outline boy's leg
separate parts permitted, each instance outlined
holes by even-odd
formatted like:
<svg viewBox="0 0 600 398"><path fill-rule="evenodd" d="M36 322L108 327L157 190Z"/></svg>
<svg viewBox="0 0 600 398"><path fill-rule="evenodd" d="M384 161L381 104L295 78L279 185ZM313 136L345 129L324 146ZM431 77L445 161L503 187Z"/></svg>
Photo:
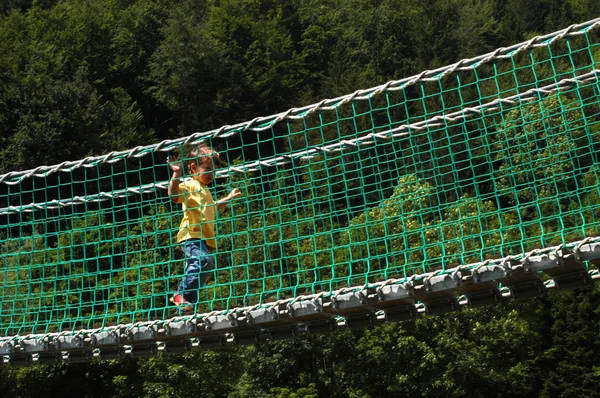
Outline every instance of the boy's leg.
<svg viewBox="0 0 600 398"><path fill-rule="evenodd" d="M190 303L196 303L198 300L198 289L204 285L209 275L208 271L213 268L213 261L212 256L206 245L203 241L196 239L193 239L182 242L182 246L185 256L185 264L184 275L181 281L178 289L178 293L182 294L184 299Z"/></svg>
<svg viewBox="0 0 600 398"><path fill-rule="evenodd" d="M199 287L201 288L206 285L207 281L211 274L210 272L214 267L214 259L212 255L211 250L207 245L205 241L202 241L202 257L200 261L201 265L200 283Z"/></svg>

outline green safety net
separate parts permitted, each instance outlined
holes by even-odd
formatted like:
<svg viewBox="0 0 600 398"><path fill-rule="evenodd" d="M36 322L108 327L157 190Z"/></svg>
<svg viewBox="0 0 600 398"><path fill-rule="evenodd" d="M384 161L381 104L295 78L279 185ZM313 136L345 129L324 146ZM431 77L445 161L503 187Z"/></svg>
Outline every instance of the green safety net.
<svg viewBox="0 0 600 398"><path fill-rule="evenodd" d="M600 163L599 20L595 20L456 64L302 108L232 126L133 149L0 176L0 335L9 336L66 331L174 317L170 299L183 273L183 254L175 240L183 212L168 196L168 154L181 156L184 146L204 141L219 151L225 163L210 189L216 199L238 187L244 194L216 218L217 246L214 269L195 309L199 313L248 306L430 272L576 241L600 233Z"/></svg>

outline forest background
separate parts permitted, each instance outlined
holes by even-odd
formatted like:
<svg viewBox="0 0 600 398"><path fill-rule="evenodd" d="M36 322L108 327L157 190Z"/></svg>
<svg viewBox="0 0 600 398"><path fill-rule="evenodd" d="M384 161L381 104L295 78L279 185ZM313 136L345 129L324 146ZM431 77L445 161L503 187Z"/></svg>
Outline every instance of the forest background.
<svg viewBox="0 0 600 398"><path fill-rule="evenodd" d="M0 173L28 169L147 144L268 115L410 76L600 16L600 3L594 0L329 0L167 1L5 0L0 7ZM546 297L382 326L355 332L348 331L251 346L230 346L217 350L150 358L67 365L0 368L0 396L166 396L269 397L498 396L591 397L600 395L600 292L597 286L577 292L553 292Z"/></svg>

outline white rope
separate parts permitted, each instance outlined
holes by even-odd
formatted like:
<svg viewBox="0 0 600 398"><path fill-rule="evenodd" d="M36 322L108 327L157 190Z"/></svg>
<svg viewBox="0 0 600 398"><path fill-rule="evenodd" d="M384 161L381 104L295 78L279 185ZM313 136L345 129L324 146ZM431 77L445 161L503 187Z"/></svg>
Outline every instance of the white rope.
<svg viewBox="0 0 600 398"><path fill-rule="evenodd" d="M58 209L88 203L100 202L111 199L125 198L134 194L139 194L154 193L158 188L163 189L168 189L169 181L147 184L137 187L131 187L111 192L101 192L97 194L82 196L76 196L70 199L54 200L41 203L32 203L20 206L9 206L4 208L0 208L0 215L12 214L21 212L25 213L39 210Z"/></svg>
<svg viewBox="0 0 600 398"><path fill-rule="evenodd" d="M226 178L235 173L241 173L257 171L264 167L273 167L291 163L296 159L309 159L322 154L342 151L348 148L358 148L375 143L375 138L390 140L406 136L416 131L440 128L447 128L449 124L469 119L470 117L482 115L486 111L501 110L504 104L511 105L537 100L543 95L548 95L557 91L568 89L592 81L597 81L600 76L600 70L593 70L578 77L566 79L538 88L528 90L524 93L505 98L500 98L485 104L476 107L466 108L455 112L410 124L403 124L390 130L372 133L353 139L307 149L288 154L233 166L216 172L216 178ZM0 215L22 212L31 212L37 209L53 209L93 202L98 202L114 198L123 198L135 194L154 193L158 188L167 190L169 182L165 181L115 191L111 193L101 192L97 194L83 197L76 196L72 199L54 200L43 203L33 203L21 206L11 206L4 208L0 208Z"/></svg>

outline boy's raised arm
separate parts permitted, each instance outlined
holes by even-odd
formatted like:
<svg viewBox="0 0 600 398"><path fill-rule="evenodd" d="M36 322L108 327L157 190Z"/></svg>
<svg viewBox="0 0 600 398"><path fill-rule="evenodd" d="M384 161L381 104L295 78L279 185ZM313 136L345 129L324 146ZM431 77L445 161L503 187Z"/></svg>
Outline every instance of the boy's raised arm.
<svg viewBox="0 0 600 398"><path fill-rule="evenodd" d="M172 177L169 182L168 190L168 194L175 203L178 203L177 198L180 194L179 188L180 180L183 170L183 163L177 163L175 157L171 156L168 160L170 168L173 173Z"/></svg>
<svg viewBox="0 0 600 398"><path fill-rule="evenodd" d="M238 188L234 188L229 195L219 200L218 199L217 206L218 210L221 211L225 209L230 202L234 199L242 196L241 192Z"/></svg>

